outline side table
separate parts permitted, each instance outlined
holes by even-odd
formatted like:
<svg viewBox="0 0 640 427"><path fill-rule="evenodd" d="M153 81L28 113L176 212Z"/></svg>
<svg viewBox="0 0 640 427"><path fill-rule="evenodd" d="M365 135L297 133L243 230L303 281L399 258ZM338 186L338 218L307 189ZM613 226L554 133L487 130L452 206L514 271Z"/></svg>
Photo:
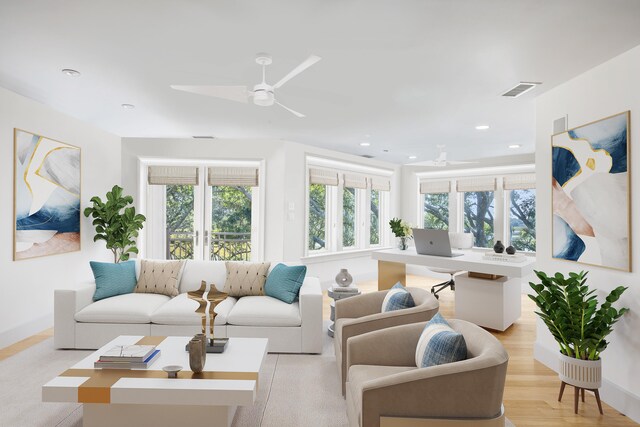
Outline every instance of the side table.
<svg viewBox="0 0 640 427"><path fill-rule="evenodd" d="M352 283L351 285L345 288L352 289L356 290L353 292L339 292L341 291L334 292L334 288L338 288L338 286L333 286L328 289L328 297L334 300L330 302L331 311L330 316L331 323L328 328L328 334L330 337L334 337L335 317L335 302L341 299L345 299L354 296L362 294L358 289L355 283Z"/></svg>

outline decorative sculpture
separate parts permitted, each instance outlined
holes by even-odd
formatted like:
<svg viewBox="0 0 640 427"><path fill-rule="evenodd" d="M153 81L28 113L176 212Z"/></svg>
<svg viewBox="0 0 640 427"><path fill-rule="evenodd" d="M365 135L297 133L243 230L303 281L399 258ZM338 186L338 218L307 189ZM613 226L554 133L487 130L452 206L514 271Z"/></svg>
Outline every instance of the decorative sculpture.
<svg viewBox="0 0 640 427"><path fill-rule="evenodd" d="M214 324L217 313L215 311L216 306L227 298L228 294L223 292L218 291L213 283L207 293L207 283L202 280L201 286L198 290L188 292L188 298L199 303L195 312L201 315L202 323L202 333L197 335L206 343L206 352L219 353L224 351L228 340L227 338L215 339L214 334ZM206 334L207 316L209 319L209 338L206 338Z"/></svg>

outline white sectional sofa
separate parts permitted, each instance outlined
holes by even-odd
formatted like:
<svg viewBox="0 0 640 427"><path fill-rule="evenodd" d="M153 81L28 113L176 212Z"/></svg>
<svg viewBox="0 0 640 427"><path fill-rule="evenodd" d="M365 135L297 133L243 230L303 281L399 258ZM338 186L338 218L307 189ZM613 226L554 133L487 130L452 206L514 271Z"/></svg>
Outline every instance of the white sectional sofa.
<svg viewBox="0 0 640 427"><path fill-rule="evenodd" d="M115 296L94 302L92 298L95 290L95 282L84 283L75 289L55 289L54 304L54 343L56 348L67 349L96 349L119 335L186 336L201 332L201 316L195 312L198 303L188 298L186 292L199 289L202 279L209 284L215 283L217 289L222 290L226 279L226 270L224 261L188 261L185 265L179 286L180 294L173 298L160 294L134 293ZM247 296L239 298L229 297L217 306L214 330L216 337L261 337L269 339L268 352L297 353L320 353L322 349L322 292L319 279L307 276L300 290L299 301L289 304L268 296ZM139 267L138 262L135 269L138 275Z"/></svg>

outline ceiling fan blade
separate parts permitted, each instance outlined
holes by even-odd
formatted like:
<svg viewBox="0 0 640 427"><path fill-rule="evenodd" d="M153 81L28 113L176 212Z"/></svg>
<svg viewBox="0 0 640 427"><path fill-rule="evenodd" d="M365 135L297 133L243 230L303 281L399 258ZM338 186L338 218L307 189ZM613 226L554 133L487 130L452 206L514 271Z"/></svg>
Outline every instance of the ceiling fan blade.
<svg viewBox="0 0 640 427"><path fill-rule="evenodd" d="M439 165L436 161L432 160L428 160L426 161L422 161L418 162L408 163L405 165L414 166L439 166Z"/></svg>
<svg viewBox="0 0 640 427"><path fill-rule="evenodd" d="M250 93L245 86L202 86L180 85L170 85L172 89L193 93L195 94L209 96L234 101L243 103L247 103Z"/></svg>
<svg viewBox="0 0 640 427"><path fill-rule="evenodd" d="M305 115L289 108L285 106L277 101L275 101L275 103L284 109L290 112L296 116L300 118L302 118L306 117Z"/></svg>
<svg viewBox="0 0 640 427"><path fill-rule="evenodd" d="M316 63L321 60L321 57L315 55L311 55L303 62L295 68L274 85L272 86L277 89L283 85L288 81L308 68Z"/></svg>

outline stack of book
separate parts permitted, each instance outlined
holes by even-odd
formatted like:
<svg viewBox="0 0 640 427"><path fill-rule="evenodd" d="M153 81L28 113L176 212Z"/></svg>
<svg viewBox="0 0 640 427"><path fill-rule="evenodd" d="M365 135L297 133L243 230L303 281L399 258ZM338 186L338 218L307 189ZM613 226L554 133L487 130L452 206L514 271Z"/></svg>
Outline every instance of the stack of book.
<svg viewBox="0 0 640 427"><path fill-rule="evenodd" d="M94 368L115 369L147 369L160 355L160 350L154 345L123 345L113 347L102 355L98 361L94 362Z"/></svg>
<svg viewBox="0 0 640 427"><path fill-rule="evenodd" d="M526 261L526 256L521 254L516 254L512 255L506 254L501 254L490 252L488 252L483 255L483 260L492 261L518 263Z"/></svg>
<svg viewBox="0 0 640 427"><path fill-rule="evenodd" d="M359 293L359 289L357 287L353 286L345 287L337 286L333 286L332 291L336 300L351 296L356 295Z"/></svg>

